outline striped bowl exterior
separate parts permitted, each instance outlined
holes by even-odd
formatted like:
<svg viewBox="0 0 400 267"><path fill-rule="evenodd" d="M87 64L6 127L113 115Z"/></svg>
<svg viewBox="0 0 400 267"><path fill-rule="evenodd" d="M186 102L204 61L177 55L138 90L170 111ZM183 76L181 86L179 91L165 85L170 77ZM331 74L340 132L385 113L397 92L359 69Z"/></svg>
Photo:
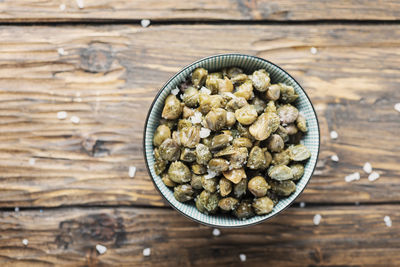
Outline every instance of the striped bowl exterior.
<svg viewBox="0 0 400 267"><path fill-rule="evenodd" d="M200 223L215 227L240 227L252 225L268 219L277 214L290 205L299 195L304 189L311 177L316 165L320 144L320 135L318 122L316 114L309 98L299 84L287 73L279 67L268 61L258 57L241 54L222 54L204 58L193 63L184 68L170 79L162 88L159 92L150 108L146 121L144 132L144 154L147 167L150 175L156 187L162 195L170 204L173 207L187 217ZM242 68L246 73L250 73L254 70L264 68L270 73L271 82L276 83L281 82L293 86L299 96L296 105L300 112L306 117L308 129L307 133L301 142L311 151L311 157L305 165L305 171L303 177L298 181L296 191L288 197L281 200L274 208L272 212L266 215L256 216L245 220L241 220L229 215L207 215L199 212L193 204L180 203L174 198L172 190L165 186L160 177L154 173L154 160L152 139L159 122L164 102L170 91L185 80L195 68L202 67L212 72L222 68L236 66Z"/></svg>

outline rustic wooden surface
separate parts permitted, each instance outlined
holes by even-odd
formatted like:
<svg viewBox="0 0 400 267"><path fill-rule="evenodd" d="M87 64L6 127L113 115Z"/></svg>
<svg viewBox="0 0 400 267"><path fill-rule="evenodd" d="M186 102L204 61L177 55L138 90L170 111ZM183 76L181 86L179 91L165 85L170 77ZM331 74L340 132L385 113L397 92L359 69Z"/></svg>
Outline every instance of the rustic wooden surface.
<svg viewBox="0 0 400 267"><path fill-rule="evenodd" d="M0 128L0 265L78 265L82 266L113 265L170 265L175 266L218 265L239 265L239 253L247 254L247 264L261 265L268 261L273 266L398 266L400 262L399 206L400 200L400 113L393 108L400 99L400 52L399 1L342 1L198 1L191 3L180 1L83 1L85 7L79 8L76 1L5 1L0 2ZM241 52L266 58L288 70L305 88L317 111L321 130L321 151L315 175L295 205L274 219L254 227L236 230L222 230L221 237L212 237L210 228L190 222L167 206L155 189L146 171L142 153L142 138L145 116L154 96L165 81L185 65L204 56L226 52ZM367 160L382 177L371 183L361 168ZM346 183L343 177L358 170L362 174L359 181ZM142 29L137 20L142 18L152 18L158 23ZM94 248L97 243L104 244L109 250L103 255L98 255ZM313 225L313 216L319 212L323 218L319 226ZM386 227L382 218L387 215L391 216L394 226ZM135 177L131 179L127 173L130 166L138 167ZM68 119L57 119L58 111L68 111ZM143 257L142 251L146 247L152 247L151 257ZM339 133L338 140L331 140L328 133L333 130ZM70 121L71 115L80 117L79 125ZM335 153L341 159L336 163L329 159ZM27 248L21 243L24 238L30 240ZM304 209L299 208L298 202L307 202ZM316 54L309 53L312 46L318 49ZM14 212L14 207L20 207L21 212ZM66 10L59 10L64 2Z"/></svg>

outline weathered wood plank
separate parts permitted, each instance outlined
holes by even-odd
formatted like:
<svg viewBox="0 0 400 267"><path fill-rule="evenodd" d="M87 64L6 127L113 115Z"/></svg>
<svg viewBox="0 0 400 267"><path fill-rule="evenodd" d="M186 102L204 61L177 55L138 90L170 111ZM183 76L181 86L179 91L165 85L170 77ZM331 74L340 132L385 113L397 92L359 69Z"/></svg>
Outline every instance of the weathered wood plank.
<svg viewBox="0 0 400 267"><path fill-rule="evenodd" d="M259 266L267 263L274 266L398 266L400 262L399 250L400 242L399 231L400 207L396 205L371 206L291 208L269 221L252 227L237 229L221 229L221 235L217 237L212 235L212 229L190 221L170 209L148 209L126 208L104 209L66 209L62 208L40 211L4 212L0 214L0 265L5 266L42 265L64 264L78 266L108 266L112 265L137 266L235 266L240 264L239 254L245 254L247 258L246 264ZM95 247L98 243L108 247L104 255L97 254ZM317 227L313 223L314 214L321 214L322 218L321 222ZM383 220L385 215L390 215L393 225L388 228ZM151 248L151 255L145 258L142 253L144 248ZM27 247L22 244L23 238L29 241Z"/></svg>
<svg viewBox="0 0 400 267"><path fill-rule="evenodd" d="M104 21L139 20L146 18L157 21L185 20L190 21L198 20L207 21L223 20L246 21L250 20L257 21L296 21L319 20L398 20L400 16L400 2L394 1L352 0L348 1L296 0L227 0L217 1L207 0L195 1L173 0L142 0L138 1L120 0L115 1L103 0L91 0L77 1L73 0L59 1L48 1L22 0L18 1L4 0L0 2L0 22L46 22L75 21ZM80 8L79 2L83 3Z"/></svg>
<svg viewBox="0 0 400 267"><path fill-rule="evenodd" d="M392 106L400 100L400 69L400 29L395 25L369 26L320 25L315 27L301 26L244 26L238 25L224 26L190 25L159 26L147 28L119 25L99 27L39 26L27 27L0 26L0 207L27 206L98 205L164 205L146 172L142 152L142 130L146 114L154 96L165 81L183 66L201 57L217 53L238 51L267 58L285 68L303 85L315 105L319 117L322 136L322 148L319 164L315 174L300 200L307 202L378 202L399 201L400 149L400 116ZM371 184L363 173L361 180L350 184L343 182L346 175L361 169L366 160L381 174L381 179ZM132 179L128 177L128 166L137 166L136 176ZM57 112L64 110L68 112L67 120L57 120ZM329 133L333 129L339 133L338 140L330 140ZM337 163L332 162L329 157L336 152L341 160ZM80 117L80 124L73 124L70 120L72 115ZM318 54L310 54L310 47L317 47ZM61 47L65 55L56 53Z"/></svg>

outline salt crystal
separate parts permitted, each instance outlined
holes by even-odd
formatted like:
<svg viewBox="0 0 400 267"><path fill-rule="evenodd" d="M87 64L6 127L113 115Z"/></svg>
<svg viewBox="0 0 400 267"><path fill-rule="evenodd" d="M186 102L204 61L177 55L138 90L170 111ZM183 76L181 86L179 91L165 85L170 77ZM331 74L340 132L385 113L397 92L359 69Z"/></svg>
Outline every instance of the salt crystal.
<svg viewBox="0 0 400 267"><path fill-rule="evenodd" d="M107 250L108 249L104 246L99 244L96 245L96 250L97 250L99 254L104 254Z"/></svg>
<svg viewBox="0 0 400 267"><path fill-rule="evenodd" d="M394 105L394 109L399 112L400 112L400 103L398 103Z"/></svg>
<svg viewBox="0 0 400 267"><path fill-rule="evenodd" d="M228 138L229 141L232 141L233 139L232 135L231 137L230 135Z"/></svg>
<svg viewBox="0 0 400 267"><path fill-rule="evenodd" d="M65 52L66 51L62 48L58 48L57 50L58 54L62 56L62 55L66 55L69 53Z"/></svg>
<svg viewBox="0 0 400 267"><path fill-rule="evenodd" d="M210 95L211 94L211 90L210 90L207 88L203 86L203 88L202 86L199 92L205 94Z"/></svg>
<svg viewBox="0 0 400 267"><path fill-rule="evenodd" d="M65 111L59 111L57 114L57 118L61 120L68 118L67 117L67 112Z"/></svg>
<svg viewBox="0 0 400 267"><path fill-rule="evenodd" d="M306 206L305 202L300 202L299 206L301 207L299 208L304 208Z"/></svg>
<svg viewBox="0 0 400 267"><path fill-rule="evenodd" d="M336 155L332 155L331 158L332 161L337 162L339 161L339 157L335 154Z"/></svg>
<svg viewBox="0 0 400 267"><path fill-rule="evenodd" d="M30 166L31 165L35 165L35 160L36 162L35 158L30 158L29 161Z"/></svg>
<svg viewBox="0 0 400 267"><path fill-rule="evenodd" d="M316 53L317 55L318 50L317 52L317 48L313 47L311 47L310 50L311 54L315 55Z"/></svg>
<svg viewBox="0 0 400 267"><path fill-rule="evenodd" d="M78 97L76 98L74 98L74 102L82 102L82 98Z"/></svg>
<svg viewBox="0 0 400 267"><path fill-rule="evenodd" d="M41 213L43 213L43 210L41 209L38 211Z"/></svg>
<svg viewBox="0 0 400 267"><path fill-rule="evenodd" d="M368 162L366 162L363 167L364 172L365 172L369 174L372 172L372 167L370 163Z"/></svg>
<svg viewBox="0 0 400 267"><path fill-rule="evenodd" d="M385 216L384 219L384 221L387 227L391 227L392 225L392 221L390 217L389 216Z"/></svg>
<svg viewBox="0 0 400 267"><path fill-rule="evenodd" d="M355 181L360 179L360 173L358 172L356 172L352 174L346 176L345 179L346 182L350 182Z"/></svg>
<svg viewBox="0 0 400 267"><path fill-rule="evenodd" d="M331 139L337 139L338 137L338 133L335 131L331 131L330 134Z"/></svg>
<svg viewBox="0 0 400 267"><path fill-rule="evenodd" d="M356 206L359 206L360 204L357 200L355 203Z"/></svg>
<svg viewBox="0 0 400 267"><path fill-rule="evenodd" d="M78 6L80 9L84 8L84 4L83 0L76 0L76 2Z"/></svg>
<svg viewBox="0 0 400 267"><path fill-rule="evenodd" d="M196 124L201 123L202 119L202 115L201 112L197 111L195 111L194 115L191 116L190 119L193 124Z"/></svg>
<svg viewBox="0 0 400 267"><path fill-rule="evenodd" d="M15 207L14 211L15 209L15 212L19 212L20 211L19 207Z"/></svg>
<svg viewBox="0 0 400 267"><path fill-rule="evenodd" d="M61 11L64 11L66 9L66 5L64 4L60 4L59 8L60 8Z"/></svg>
<svg viewBox="0 0 400 267"><path fill-rule="evenodd" d="M28 239L23 239L22 242L23 245L27 246L29 242Z"/></svg>
<svg viewBox="0 0 400 267"><path fill-rule="evenodd" d="M322 218L320 214L316 214L313 219L314 226L315 225L319 225Z"/></svg>
<svg viewBox="0 0 400 267"><path fill-rule="evenodd" d="M70 119L72 123L77 124L80 122L80 118L76 116L72 116Z"/></svg>
<svg viewBox="0 0 400 267"><path fill-rule="evenodd" d="M171 90L171 93L176 96L179 92L180 91L179 88L175 87L177 88Z"/></svg>
<svg viewBox="0 0 400 267"><path fill-rule="evenodd" d="M151 249L150 248L147 248L143 249L143 256L147 256L145 257L150 256L151 252Z"/></svg>
<svg viewBox="0 0 400 267"><path fill-rule="evenodd" d="M200 138L206 138L210 135L211 131L210 129L202 127L200 130L199 134Z"/></svg>
<svg viewBox="0 0 400 267"><path fill-rule="evenodd" d="M213 236L220 236L221 233L219 229L213 229L213 233L212 231Z"/></svg>
<svg viewBox="0 0 400 267"><path fill-rule="evenodd" d="M135 176L136 171L136 167L134 166L130 166L129 169L129 177L132 178Z"/></svg>
<svg viewBox="0 0 400 267"><path fill-rule="evenodd" d="M242 262L245 262L247 258L245 254L240 254L239 257Z"/></svg>
<svg viewBox="0 0 400 267"><path fill-rule="evenodd" d="M374 171L375 172L373 172L368 176L368 180L372 182L373 181L377 180L380 176L380 174Z"/></svg>
<svg viewBox="0 0 400 267"><path fill-rule="evenodd" d="M208 171L206 175L204 175L205 180L206 179L210 179L215 177L215 175L216 177L218 173L216 172L214 172L208 169Z"/></svg>
<svg viewBox="0 0 400 267"><path fill-rule="evenodd" d="M148 27L150 25L151 21L148 19L142 19L141 22L141 26L144 27Z"/></svg>

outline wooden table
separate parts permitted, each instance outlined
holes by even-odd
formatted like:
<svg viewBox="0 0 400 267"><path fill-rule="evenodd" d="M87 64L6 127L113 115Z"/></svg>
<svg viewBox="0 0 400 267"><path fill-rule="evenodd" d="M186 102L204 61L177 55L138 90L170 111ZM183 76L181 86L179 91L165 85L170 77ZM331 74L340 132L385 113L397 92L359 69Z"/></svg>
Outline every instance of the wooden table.
<svg viewBox="0 0 400 267"><path fill-rule="evenodd" d="M0 207L0 266L64 265L95 266L123 265L130 266L233 266L238 265L283 266L400 266L400 114L393 107L400 99L400 1L245 0L199 1L169 0L108 1L104 0L63 1L1 0L0 5ZM221 229L221 236L212 236L212 229L190 221L170 208L155 189L146 171L142 150L142 136L145 117L154 96L165 81L182 67L204 56L229 52L241 52L266 58L286 69L303 85L315 106L320 122L322 147L316 171L308 187L294 205L273 219L253 227L229 230ZM368 161L382 177L371 183L361 168ZM360 171L361 179L350 183L345 182L344 176ZM128 172L130 165L138 168L135 177L130 179ZM313 216L319 214L323 217L319 226L313 225ZM148 28L140 27L140 19L152 19ZM105 246L107 250L102 256L96 250L97 243ZM57 117L59 111L67 111L67 118L62 120ZM385 223L384 216L390 216L393 224L389 228ZM329 132L335 130L339 136L335 141L330 138ZM144 248L151 248L151 256L143 256ZM239 254L246 254L247 262L240 262ZM330 159L335 153L339 156L338 163Z"/></svg>

